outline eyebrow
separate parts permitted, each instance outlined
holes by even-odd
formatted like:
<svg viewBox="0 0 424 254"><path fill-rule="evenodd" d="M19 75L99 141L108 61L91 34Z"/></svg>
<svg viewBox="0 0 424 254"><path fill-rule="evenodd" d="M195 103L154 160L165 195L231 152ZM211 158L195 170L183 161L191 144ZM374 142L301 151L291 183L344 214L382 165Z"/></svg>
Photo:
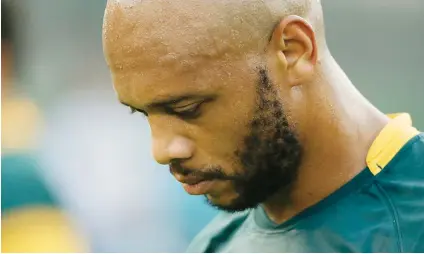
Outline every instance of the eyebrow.
<svg viewBox="0 0 424 254"><path fill-rule="evenodd" d="M187 95L167 96L166 98L160 99L154 102L150 103L142 108L138 108L121 101L121 105L122 104L131 108L137 110L144 112L148 109L157 108L161 108L173 105L181 102L187 100L203 98L206 97L202 95L186 94Z"/></svg>

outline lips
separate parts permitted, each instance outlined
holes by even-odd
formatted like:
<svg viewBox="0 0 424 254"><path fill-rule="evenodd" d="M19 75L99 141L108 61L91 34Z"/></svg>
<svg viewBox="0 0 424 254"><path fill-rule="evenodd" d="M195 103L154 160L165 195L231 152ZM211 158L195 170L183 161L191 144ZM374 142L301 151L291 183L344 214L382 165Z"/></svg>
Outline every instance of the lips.
<svg viewBox="0 0 424 254"><path fill-rule="evenodd" d="M171 172L174 177L181 183L184 189L188 194L195 195L204 195L209 192L214 185L215 180L209 179L202 177L197 176L193 174L181 174L174 171L173 173L172 169L171 167Z"/></svg>
<svg viewBox="0 0 424 254"><path fill-rule="evenodd" d="M205 179L193 176L185 176L177 174L174 174L175 179L181 183L191 185L195 185L201 182L205 181Z"/></svg>
<svg viewBox="0 0 424 254"><path fill-rule="evenodd" d="M177 164L177 165L174 164L173 166L171 163L170 167L170 171L171 173L176 179L178 181L181 183L189 185L195 185L206 180L207 179L202 178L191 173L191 174L187 172L189 170L183 170L183 169L182 165Z"/></svg>

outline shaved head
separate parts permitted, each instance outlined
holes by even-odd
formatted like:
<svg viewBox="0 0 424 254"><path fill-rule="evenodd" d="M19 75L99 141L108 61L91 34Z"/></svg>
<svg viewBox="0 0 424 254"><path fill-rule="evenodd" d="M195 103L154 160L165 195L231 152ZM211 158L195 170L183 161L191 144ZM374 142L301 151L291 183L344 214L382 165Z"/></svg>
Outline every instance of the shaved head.
<svg viewBox="0 0 424 254"><path fill-rule="evenodd" d="M211 58L244 55L249 53L256 54L265 50L274 27L286 16L295 15L303 18L310 23L316 33L317 43L320 48L325 48L324 29L321 5L318 0L252 0L236 1L216 0L212 1L184 0L109 0L106 9L103 28L104 48L113 54L106 54L108 59L113 59L115 54L133 56L142 53L146 61L147 51L157 50L162 53L160 58L150 59L155 63L168 64L176 59L182 60L181 65L195 66L201 61ZM120 68L122 63L113 60L113 68ZM132 64L136 65L138 60L134 59Z"/></svg>

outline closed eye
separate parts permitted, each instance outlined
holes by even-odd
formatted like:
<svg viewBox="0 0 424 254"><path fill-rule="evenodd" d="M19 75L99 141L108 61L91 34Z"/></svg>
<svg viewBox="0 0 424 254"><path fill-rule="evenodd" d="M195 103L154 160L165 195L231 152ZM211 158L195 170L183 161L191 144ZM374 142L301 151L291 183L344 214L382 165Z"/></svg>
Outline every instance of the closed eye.
<svg viewBox="0 0 424 254"><path fill-rule="evenodd" d="M184 119L189 120L194 119L200 116L200 108L203 103L195 102L197 103L193 103L179 107L166 107L164 108L166 113L172 115L174 115L182 119Z"/></svg>
<svg viewBox="0 0 424 254"><path fill-rule="evenodd" d="M192 102L188 104L180 106L183 103L174 101L165 103L160 103L150 104L149 106L151 111L154 112L160 113L161 112L170 115L172 115L184 120L191 120L199 117L201 113L201 106L205 103L215 100L216 96L210 96L200 101ZM147 111L136 108L129 105L125 103L120 102L131 109L131 114L138 112L143 114L144 116L149 117L149 113Z"/></svg>

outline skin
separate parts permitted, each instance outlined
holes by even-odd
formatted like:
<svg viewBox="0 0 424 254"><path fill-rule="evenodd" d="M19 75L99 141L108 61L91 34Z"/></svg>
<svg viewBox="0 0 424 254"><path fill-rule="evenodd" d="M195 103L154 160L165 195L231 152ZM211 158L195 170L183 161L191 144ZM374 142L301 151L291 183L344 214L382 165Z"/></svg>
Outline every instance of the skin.
<svg viewBox="0 0 424 254"><path fill-rule="evenodd" d="M152 149L154 157L160 164L169 164L176 179L183 182L187 175L215 179L206 196L211 204L225 210L235 211L261 204L273 222L281 223L324 198L351 179L364 168L367 151L375 138L388 121L387 117L368 102L355 88L333 58L326 44L321 6L318 0L226 1L164 0L124 1L109 0L106 8L103 29L103 42L105 57L111 71L114 87L121 102L137 111L147 114L152 136ZM198 109L198 116L191 119L183 116L178 112ZM252 188L264 195L260 197L246 196ZM254 127L253 121L261 117L266 120L262 125ZM184 100L158 105L161 100L169 101L184 96ZM260 142L256 147L251 144L252 137L257 137ZM267 187L276 184L275 179L280 180L279 189ZM274 153L268 150L266 143L274 147ZM261 84L268 84L270 89L261 89ZM268 106L260 107L263 98ZM269 182L257 181L261 176ZM246 162L245 158L253 158L253 162Z"/></svg>

